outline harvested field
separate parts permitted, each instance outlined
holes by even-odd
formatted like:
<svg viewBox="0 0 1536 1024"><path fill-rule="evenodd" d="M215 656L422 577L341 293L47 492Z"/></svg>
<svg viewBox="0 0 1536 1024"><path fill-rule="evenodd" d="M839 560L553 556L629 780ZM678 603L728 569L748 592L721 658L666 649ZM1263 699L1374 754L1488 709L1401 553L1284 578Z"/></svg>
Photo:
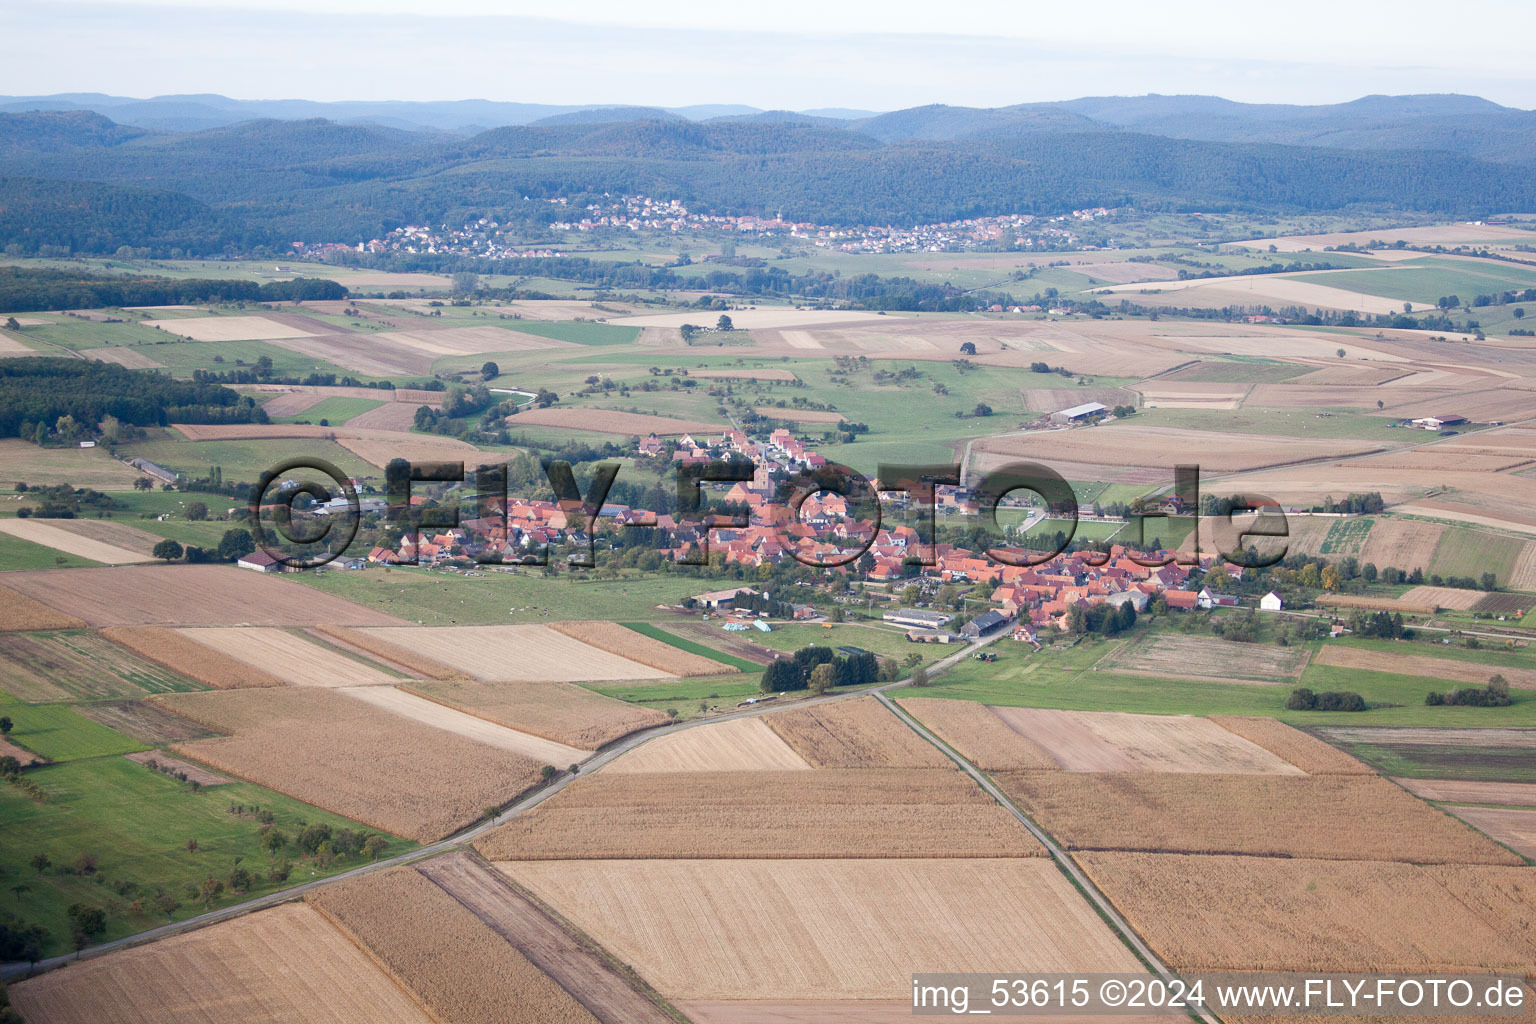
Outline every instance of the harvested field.
<svg viewBox="0 0 1536 1024"><path fill-rule="evenodd" d="M312 891L305 899L386 969L400 985L415 996L434 1019L464 1024L500 1024L511 1019L553 1024L597 1024L597 1019L464 905L411 866L368 874Z"/></svg>
<svg viewBox="0 0 1536 1024"><path fill-rule="evenodd" d="M707 379L737 379L787 382L798 380L796 375L788 369L770 368L757 368L751 369L739 368L737 369L697 369L688 371L691 377Z"/></svg>
<svg viewBox="0 0 1536 1024"><path fill-rule="evenodd" d="M274 1024L305 1024L322 1019L333 1024L430 1024L431 1020L370 958L318 912L303 903L290 903L184 934L82 961L10 986L11 1002L30 1024L163 1024L170 1019L212 1024L246 1024L257 1020Z"/></svg>
<svg viewBox="0 0 1536 1024"><path fill-rule="evenodd" d="M989 438L976 442L976 450L1031 459L1049 464L1070 463L1089 465L1166 467L1172 458L1197 455L1202 469L1211 472L1233 472L1285 465L1315 459L1365 453L1383 448L1379 443L1339 438L1296 438L1120 424L1097 428L1038 431L1019 436Z"/></svg>
<svg viewBox="0 0 1536 1024"><path fill-rule="evenodd" d="M634 975L622 973L608 955L575 938L502 874L465 852L456 852L416 864L416 870L447 892L602 1021L629 1024L672 1024L673 1018L659 1008L652 993Z"/></svg>
<svg viewBox="0 0 1536 1024"><path fill-rule="evenodd" d="M164 365L149 357L140 349L123 346L80 350L80 355L85 358L114 363L129 369L161 369Z"/></svg>
<svg viewBox="0 0 1536 1024"><path fill-rule="evenodd" d="M1327 607L1358 608L1422 614L1434 614L1437 609L1432 605L1417 604L1389 598L1373 598L1353 595L1333 594L1319 594L1315 600L1316 604Z"/></svg>
<svg viewBox="0 0 1536 1024"><path fill-rule="evenodd" d="M321 623L315 627L315 631L346 648L354 648L390 665L427 679L446 680L467 678L463 672L437 660L402 646L354 629Z"/></svg>
<svg viewBox="0 0 1536 1024"><path fill-rule="evenodd" d="M1407 603L1432 606L1443 609L1464 611L1473 609L1486 596L1486 592L1439 586L1422 585L1413 587L1401 595L1398 600Z"/></svg>
<svg viewBox="0 0 1536 1024"><path fill-rule="evenodd" d="M527 734L592 751L638 730L669 723L670 717L658 710L636 706L569 683L557 682L445 682L402 684L404 688L427 699ZM608 771L617 770L623 759Z"/></svg>
<svg viewBox="0 0 1536 1024"><path fill-rule="evenodd" d="M501 680L512 678L534 681L582 681L672 678L671 674L590 646L543 625L498 625L488 626L410 627L368 630L365 634L420 652L480 679Z"/></svg>
<svg viewBox="0 0 1536 1024"><path fill-rule="evenodd" d="M768 418L806 423L833 424L843 421L846 417L841 413L834 411L799 409L792 407L779 407L767 405L755 407L757 413Z"/></svg>
<svg viewBox="0 0 1536 1024"><path fill-rule="evenodd" d="M218 689L281 686L285 681L256 666L206 646L176 630L152 626L134 627L109 627L100 631L101 636L169 669Z"/></svg>
<svg viewBox="0 0 1536 1024"><path fill-rule="evenodd" d="M105 697L141 696L147 693L199 689L190 679L139 657L94 632L0 634L0 685L14 697L29 702L93 700Z"/></svg>
<svg viewBox="0 0 1536 1024"><path fill-rule="evenodd" d="M315 332L282 323L274 319L260 316L194 317L161 320L143 320L142 327L155 328L199 342L257 341L312 337Z"/></svg>
<svg viewBox="0 0 1536 1024"><path fill-rule="evenodd" d="M675 1005L695 1024L909 1024L913 1015L910 998L903 1000L785 1000L766 1001L746 1000L678 1000ZM1096 1024L1108 1024L1108 1018L1094 1017Z"/></svg>
<svg viewBox="0 0 1536 1024"><path fill-rule="evenodd" d="M1019 860L607 861L509 863L497 866L638 971L669 999L909 999L913 965L940 972L988 971L1001 950L1037 971L1140 971L1138 964L1048 859Z"/></svg>
<svg viewBox="0 0 1536 1024"><path fill-rule="evenodd" d="M1039 857L1046 852L1030 833L967 776L955 770L875 769L828 769L817 771L697 772L672 775L626 774L604 771L577 779L560 793L480 839L476 846L491 860L912 858Z"/></svg>
<svg viewBox="0 0 1536 1024"><path fill-rule="evenodd" d="M463 461L469 469L478 464L475 459L480 458L479 451L454 438L399 434L388 436L390 432L380 432L380 437L361 438L339 437L337 443L363 460L382 469L395 459L402 459L416 463L451 461Z"/></svg>
<svg viewBox="0 0 1536 1024"><path fill-rule="evenodd" d="M25 571L5 574L5 586L28 596L49 601L71 617L77 615L93 626L159 625L209 625L301 626L321 622L362 626L390 626L402 624L396 618L304 586L270 576L222 565L153 565L115 568ZM0 628L69 628L83 624L77 619L58 624L4 626L11 603L0 600Z"/></svg>
<svg viewBox="0 0 1536 1024"><path fill-rule="evenodd" d="M60 529L46 521L30 518L26 519L0 518L0 532L108 565L128 564L150 560L150 555L88 538L73 532Z"/></svg>
<svg viewBox="0 0 1536 1024"><path fill-rule="evenodd" d="M824 324L844 324L884 319L879 314L856 311L804 310L765 307L751 310L731 310L731 317L736 330L743 330L794 327ZM608 319L608 323L625 326L677 328L700 319L697 313L664 313L612 318Z"/></svg>
<svg viewBox="0 0 1536 1024"><path fill-rule="evenodd" d="M1308 652L1305 648L1250 645L1235 650L1232 642L1217 638L1158 634L1119 645L1095 665L1095 670L1134 673L1176 678L1183 677L1242 683L1278 683L1294 681L1299 678L1308 661Z"/></svg>
<svg viewBox="0 0 1536 1024"><path fill-rule="evenodd" d="M592 752L518 731L391 686L342 687L339 692L400 716L547 764L565 766L585 760Z"/></svg>
<svg viewBox="0 0 1536 1024"><path fill-rule="evenodd" d="M234 735L175 744L173 751L379 829L420 841L436 840L478 819L485 808L507 802L539 780L539 762L424 725L324 688L283 687L154 697L161 705L202 724Z"/></svg>
<svg viewBox="0 0 1536 1024"><path fill-rule="evenodd" d="M1488 782L1447 779L1421 779L1397 778L1392 780L1423 799L1438 802L1519 806L1536 808L1536 783L1520 783Z"/></svg>
<svg viewBox="0 0 1536 1024"><path fill-rule="evenodd" d="M1357 776L1279 777L1275 776L1147 773L1085 775L1053 771L999 774L998 781L1008 795L1071 850L1112 850L1392 861L1426 864L1518 864L1517 858L1382 778Z"/></svg>
<svg viewBox="0 0 1536 1024"><path fill-rule="evenodd" d="M322 687L348 687L368 685L393 685L397 678L325 646L307 640L284 629L267 627L223 627L219 628L185 628L176 631L179 635L207 648L275 676L284 683L297 686Z"/></svg>
<svg viewBox="0 0 1536 1024"><path fill-rule="evenodd" d="M1057 763L1046 751L1008 726L988 707L977 702L934 698L901 698L897 702L951 747L984 771L1007 771L1058 768Z"/></svg>
<svg viewBox="0 0 1536 1024"><path fill-rule="evenodd" d="M152 549L162 538L157 535L139 529L121 521L77 518L71 519L50 520L49 525L84 538L143 555L146 559L152 556Z"/></svg>
<svg viewBox="0 0 1536 1024"><path fill-rule="evenodd" d="M31 765L46 763L46 759L21 747L0 736L0 758L7 757L13 757L23 768Z"/></svg>
<svg viewBox="0 0 1536 1024"><path fill-rule="evenodd" d="M1242 716L1211 716L1209 720L1229 731L1267 750L1310 775L1368 775L1373 773L1368 766L1329 744L1273 718Z"/></svg>
<svg viewBox="0 0 1536 1024"><path fill-rule="evenodd" d="M397 402L391 402L363 412L346 420L348 428L377 429L406 432L411 431L414 426L416 412L421 406Z"/></svg>
<svg viewBox="0 0 1536 1024"><path fill-rule="evenodd" d="M1536 749L1536 729L1524 728L1493 728L1381 727L1324 726L1319 729L1331 740L1338 742L1376 744L1380 743L1447 747L1470 746L1503 747L1518 749Z"/></svg>
<svg viewBox="0 0 1536 1024"><path fill-rule="evenodd" d="M1498 807L1455 806L1447 808L1454 815L1496 841L1505 845L1525 857L1536 859L1536 809L1521 809Z"/></svg>
<svg viewBox="0 0 1536 1024"><path fill-rule="evenodd" d="M0 631L16 631L84 628L86 623L81 620L6 587L0 587Z"/></svg>
<svg viewBox="0 0 1536 1024"><path fill-rule="evenodd" d="M652 433L662 436L689 434L718 435L729 429L721 424L667 417L597 409L553 407L545 409L533 409L516 414L506 420L507 427L513 431L526 426L545 426L580 431L592 431L644 437Z"/></svg>
<svg viewBox="0 0 1536 1024"><path fill-rule="evenodd" d="M732 666L697 655L634 631L614 622L594 620L549 623L549 628L603 651L609 652L669 674L682 677L717 675L734 671Z"/></svg>
<svg viewBox="0 0 1536 1024"><path fill-rule="evenodd" d="M813 768L951 768L953 763L937 748L922 738L873 697L866 696L821 703L767 715L763 720Z"/></svg>
<svg viewBox="0 0 1536 1024"><path fill-rule="evenodd" d="M188 740L205 738L215 734L212 730L152 703L137 701L92 702L76 705L75 710L83 716L141 743L155 747L163 747Z"/></svg>
<svg viewBox="0 0 1536 1024"><path fill-rule="evenodd" d="M653 739L625 754L606 769L607 773L620 774L741 771L807 770L812 766L769 726L763 717L749 717L701 725Z"/></svg>
<svg viewBox="0 0 1536 1024"><path fill-rule="evenodd" d="M1052 413L1087 403L1097 402L1111 409L1118 405L1138 405L1138 397L1134 392L1119 388L1031 388L1023 389L1022 396L1029 411L1044 414Z"/></svg>
<svg viewBox="0 0 1536 1024"><path fill-rule="evenodd" d="M297 415L326 400L326 395L310 393L290 393L278 394L262 403L263 410L271 417L281 417Z"/></svg>
<svg viewBox="0 0 1536 1024"><path fill-rule="evenodd" d="M1493 674L1502 674L1512 687L1536 689L1536 669L1525 669L1420 655L1407 655L1327 644L1318 651L1317 664L1392 673L1483 686Z"/></svg>
<svg viewBox="0 0 1536 1024"><path fill-rule="evenodd" d="M570 343L490 326L460 327L437 327L406 331L388 331L372 333L336 333L317 335L298 335L272 340L281 347L367 375L384 377L429 374L435 361L440 358L487 353L537 351L579 347Z"/></svg>
<svg viewBox="0 0 1536 1024"><path fill-rule="evenodd" d="M1445 528L1443 524L1419 521L1384 518L1376 521L1358 556L1361 563L1369 562L1380 567L1392 566L1408 571L1415 569L1426 570L1429 565Z"/></svg>
<svg viewBox="0 0 1536 1024"><path fill-rule="evenodd" d="M179 773L184 774L188 782L196 782L202 786L215 786L231 783L231 779L210 771L204 767L155 751L142 751L122 755L129 760L147 766L154 762L158 770L174 774Z"/></svg>
<svg viewBox="0 0 1536 1024"><path fill-rule="evenodd" d="M1071 772L1146 772L1301 775L1301 770L1262 748L1202 718L1105 712L1084 712L997 706L993 711L1011 727L1046 751L1064 769Z"/></svg>
<svg viewBox="0 0 1536 1024"><path fill-rule="evenodd" d="M1175 969L1215 971L1281 971L1420 972L1492 969L1526 973L1536 964L1536 949L1528 925L1533 909L1529 869L1473 866L1422 867L1396 863L1104 852L1080 854L1079 863L1152 947Z"/></svg>

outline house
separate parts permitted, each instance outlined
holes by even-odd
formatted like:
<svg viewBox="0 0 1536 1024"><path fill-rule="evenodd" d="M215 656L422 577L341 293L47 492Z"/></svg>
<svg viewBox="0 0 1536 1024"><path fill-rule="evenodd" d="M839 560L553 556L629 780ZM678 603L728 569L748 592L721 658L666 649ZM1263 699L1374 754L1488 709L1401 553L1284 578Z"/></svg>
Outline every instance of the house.
<svg viewBox="0 0 1536 1024"><path fill-rule="evenodd" d="M1102 403L1090 402L1052 413L1049 417L1052 423L1067 424L1083 422L1092 417L1104 414L1109 411Z"/></svg>
<svg viewBox="0 0 1536 1024"><path fill-rule="evenodd" d="M954 618L951 614L915 609L902 608L892 612L882 613L882 619L896 624L915 627L922 629L935 629L945 626Z"/></svg>
<svg viewBox="0 0 1536 1024"><path fill-rule="evenodd" d="M1008 620L1007 616L999 610L989 610L973 619L962 626L959 631L962 636L972 639L978 638L987 634L1005 624Z"/></svg>
<svg viewBox="0 0 1536 1024"><path fill-rule="evenodd" d="M1016 642L1020 642L1037 643L1037 632L1032 624L1020 622L1014 629L1011 635L1011 639Z"/></svg>
<svg viewBox="0 0 1536 1024"><path fill-rule="evenodd" d="M1202 610L1207 610L1217 607L1237 607L1238 599L1234 596L1213 593L1206 588L1202 588L1198 593L1196 598L1195 607Z"/></svg>
<svg viewBox="0 0 1536 1024"><path fill-rule="evenodd" d="M1441 414L1443 415L1424 417L1411 420L1411 427L1429 430L1437 430L1450 426L1464 424L1469 421L1464 416L1457 414Z"/></svg>
<svg viewBox="0 0 1536 1024"><path fill-rule="evenodd" d="M267 573L282 571L282 564L263 550L258 550L239 559L236 563L237 567Z"/></svg>
<svg viewBox="0 0 1536 1024"><path fill-rule="evenodd" d="M1259 602L1259 606L1261 610L1270 611L1280 611L1283 607L1283 599L1276 593L1272 591L1262 597Z"/></svg>

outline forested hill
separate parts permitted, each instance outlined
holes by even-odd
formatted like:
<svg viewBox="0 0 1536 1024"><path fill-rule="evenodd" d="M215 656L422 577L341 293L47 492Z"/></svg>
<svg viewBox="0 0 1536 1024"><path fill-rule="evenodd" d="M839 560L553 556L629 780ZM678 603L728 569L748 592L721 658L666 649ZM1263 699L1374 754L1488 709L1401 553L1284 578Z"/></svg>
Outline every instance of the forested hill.
<svg viewBox="0 0 1536 1024"><path fill-rule="evenodd" d="M1095 108L1088 114L1051 106L985 112L929 107L854 123L794 117L737 117L699 122L672 117L591 123L581 121L499 128L469 137L321 120L261 121L187 133L129 131L72 113L0 114L0 241L28 254L50 246L109 253L121 245L201 254L304 241L362 241L401 224L451 221L474 213L537 225L569 211L537 200L562 196L577 203L590 194L644 194L716 213L782 213L786 218L832 224L914 224L1009 212L1049 214L1098 205L1187 210L1324 211L1359 205L1417 210L1458 217L1536 208L1536 179L1526 167L1434 150L1369 150L1183 139L1105 128L1099 119L1127 114Z"/></svg>

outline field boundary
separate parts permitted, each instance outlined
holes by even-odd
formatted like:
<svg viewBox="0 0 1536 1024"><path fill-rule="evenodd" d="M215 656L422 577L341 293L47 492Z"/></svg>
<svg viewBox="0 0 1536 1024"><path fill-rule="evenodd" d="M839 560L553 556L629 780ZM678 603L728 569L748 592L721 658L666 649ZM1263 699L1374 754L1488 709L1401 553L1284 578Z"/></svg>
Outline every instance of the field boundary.
<svg viewBox="0 0 1536 1024"><path fill-rule="evenodd" d="M763 667L736 656L717 651L702 644L675 635L658 625L647 622L619 622L618 625L683 651L721 663L744 673L761 671Z"/></svg>

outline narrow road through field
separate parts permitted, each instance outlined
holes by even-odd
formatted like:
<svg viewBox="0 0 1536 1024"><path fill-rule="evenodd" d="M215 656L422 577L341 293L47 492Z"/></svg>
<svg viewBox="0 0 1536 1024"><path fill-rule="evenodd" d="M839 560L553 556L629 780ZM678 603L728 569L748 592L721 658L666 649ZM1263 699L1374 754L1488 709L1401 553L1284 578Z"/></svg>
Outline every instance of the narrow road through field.
<svg viewBox="0 0 1536 1024"><path fill-rule="evenodd" d="M922 737L938 748L1035 836L1047 850L1062 871L1067 874L1115 931L1153 971L1165 980L1173 977L1172 971L1144 941L1069 855L1051 836L1036 825L983 773L977 769L881 691L874 695L883 705ZM1212 1024L1219 1024L1219 1020L1203 1009L1193 1011L1200 1020Z"/></svg>
<svg viewBox="0 0 1536 1024"><path fill-rule="evenodd" d="M10 980L53 969L83 958L89 958L194 930L294 900L310 890L371 872L432 858L463 847L486 832L530 810L564 789L577 776L566 772L548 784L520 798L493 819L485 820L439 841L399 855L233 905L91 947L76 953L51 957L31 965L20 961L0 964L0 977ZM591 774L641 744L658 737L709 724L771 713L784 705L774 702L710 717L643 730L617 741L582 765L580 774ZM910 678L857 690L793 701L790 706L799 707L871 694L879 696L892 689L909 686ZM1004 630L962 646L958 651L928 668L930 679L1007 634Z"/></svg>

